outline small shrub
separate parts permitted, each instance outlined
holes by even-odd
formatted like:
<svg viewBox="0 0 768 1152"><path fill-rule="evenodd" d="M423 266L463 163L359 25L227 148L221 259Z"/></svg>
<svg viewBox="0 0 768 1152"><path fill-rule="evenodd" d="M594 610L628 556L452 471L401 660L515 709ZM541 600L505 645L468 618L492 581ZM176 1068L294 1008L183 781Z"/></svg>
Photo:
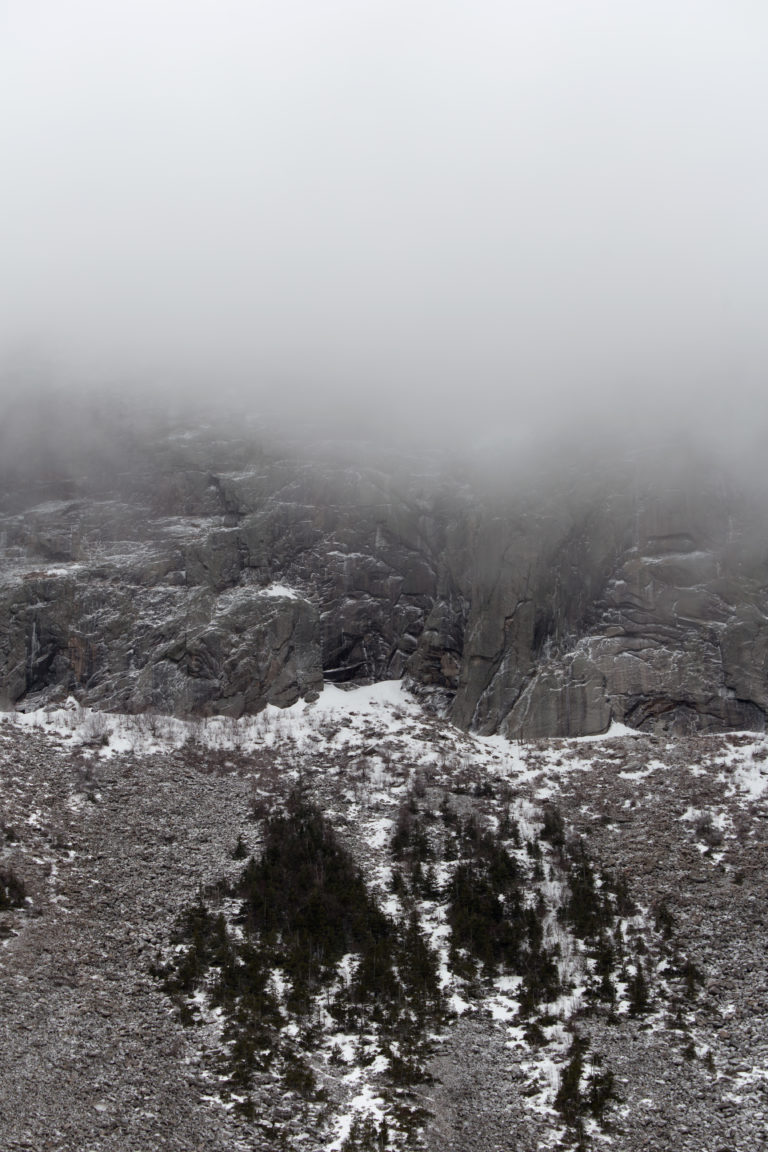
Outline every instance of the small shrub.
<svg viewBox="0 0 768 1152"><path fill-rule="evenodd" d="M563 818L559 810L550 804L544 807L544 818L541 833L541 837L546 840L555 848L562 848L565 844L565 828Z"/></svg>
<svg viewBox="0 0 768 1152"><path fill-rule="evenodd" d="M305 1098L312 1096L314 1092L316 1083L314 1073L301 1058L296 1056L291 1056L286 1059L286 1064L282 1078L286 1090L295 1092Z"/></svg>
<svg viewBox="0 0 768 1152"><path fill-rule="evenodd" d="M654 924L656 931L660 933L665 940L669 940L672 936L674 925L674 918L667 905L666 901L662 900L656 907Z"/></svg>
<svg viewBox="0 0 768 1152"><path fill-rule="evenodd" d="M694 963L690 960L686 959L682 966L680 971L685 983L685 993L688 999L694 999L697 991L697 985L703 985L704 981L704 976Z"/></svg>
<svg viewBox="0 0 768 1152"><path fill-rule="evenodd" d="M13 868L0 868L0 911L23 906L26 899L26 887L23 881L16 873Z"/></svg>
<svg viewBox="0 0 768 1152"><path fill-rule="evenodd" d="M710 813L705 813L696 821L695 830L697 837L705 843L710 848L716 848L723 844L723 836L721 832L714 824Z"/></svg>

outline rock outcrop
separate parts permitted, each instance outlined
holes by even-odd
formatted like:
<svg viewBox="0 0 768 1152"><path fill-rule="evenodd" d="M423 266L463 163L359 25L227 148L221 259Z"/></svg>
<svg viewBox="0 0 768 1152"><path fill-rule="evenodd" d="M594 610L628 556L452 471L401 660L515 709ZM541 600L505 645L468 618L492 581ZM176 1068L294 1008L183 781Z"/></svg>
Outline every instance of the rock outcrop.
<svg viewBox="0 0 768 1152"><path fill-rule="evenodd" d="M112 710L238 715L314 697L325 680L357 682L402 677L462 727L526 738L601 732L615 720L645 730L763 728L768 709L768 526L759 501L725 484L712 468L597 465L534 480L459 477L437 461L376 460L268 453L248 440L211 436L167 436L133 445L126 473L105 478L101 451L99 468L85 476L45 477L34 491L7 475L0 524L0 699L5 708L68 693Z"/></svg>

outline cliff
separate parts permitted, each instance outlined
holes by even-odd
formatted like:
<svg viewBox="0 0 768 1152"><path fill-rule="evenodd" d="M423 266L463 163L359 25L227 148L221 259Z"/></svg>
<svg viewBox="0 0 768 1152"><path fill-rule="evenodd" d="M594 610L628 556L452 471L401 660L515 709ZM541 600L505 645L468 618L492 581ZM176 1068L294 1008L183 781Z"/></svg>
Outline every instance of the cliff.
<svg viewBox="0 0 768 1152"><path fill-rule="evenodd" d="M4 470L0 538L0 699L6 708L68 694L108 710L236 715L315 697L325 680L356 683L404 677L423 698L464 728L522 738L597 733L616 721L645 730L763 729L768 705L768 529L760 500L705 461L678 466L658 454L539 467L536 477L509 466L489 473L449 465L437 455L409 456L267 448L255 436L169 430L115 439L114 467L101 439L97 458L82 450L42 470Z"/></svg>

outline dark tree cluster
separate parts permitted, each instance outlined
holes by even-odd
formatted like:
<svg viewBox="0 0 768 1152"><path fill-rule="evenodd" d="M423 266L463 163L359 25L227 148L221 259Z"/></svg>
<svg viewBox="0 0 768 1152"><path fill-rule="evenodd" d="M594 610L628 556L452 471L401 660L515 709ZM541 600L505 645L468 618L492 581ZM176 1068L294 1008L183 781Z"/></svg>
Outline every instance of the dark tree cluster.
<svg viewBox="0 0 768 1152"><path fill-rule="evenodd" d="M224 1008L232 1084L247 1089L254 1074L278 1060L285 1087L306 1096L314 1091L314 1078L296 1046L279 1035L288 1017L308 1018L321 993L325 1007L346 1027L360 1033L374 1027L390 1057L392 1079L418 1080L425 1025L442 1017L442 1006L436 957L423 938L415 912L401 928L385 915L369 892L359 869L318 809L297 794L290 797L285 810L265 820L263 854L248 861L229 894L239 899L233 932L222 913L210 912L201 897L181 916L174 942L182 946L160 973L169 992L178 998L183 1013L190 1014L185 998L197 988L205 987L213 1004ZM279 1004L270 989L270 976L278 968L288 981L285 1004ZM354 959L348 984L339 979L339 962L350 954Z"/></svg>
<svg viewBox="0 0 768 1152"><path fill-rule="evenodd" d="M611 1104L619 1100L615 1089L613 1072L593 1070L585 1079L584 1057L589 1047L589 1039L574 1032L568 1054L568 1060L561 1074L560 1083L555 1099L555 1106L574 1135L577 1149L587 1148L587 1143L584 1125L584 1117L591 1116L604 1126L606 1111Z"/></svg>
<svg viewBox="0 0 768 1152"><path fill-rule="evenodd" d="M507 819L495 834L481 827L475 818L456 823L455 830L457 863L448 888L448 918L452 931L451 962L457 974L466 975L478 964L487 976L502 970L523 976L522 1009L528 1013L539 1003L557 995L559 990L558 972L554 954L543 945L543 924L547 909L540 898L531 903L528 884L519 865L506 847L505 840L515 840L516 830Z"/></svg>

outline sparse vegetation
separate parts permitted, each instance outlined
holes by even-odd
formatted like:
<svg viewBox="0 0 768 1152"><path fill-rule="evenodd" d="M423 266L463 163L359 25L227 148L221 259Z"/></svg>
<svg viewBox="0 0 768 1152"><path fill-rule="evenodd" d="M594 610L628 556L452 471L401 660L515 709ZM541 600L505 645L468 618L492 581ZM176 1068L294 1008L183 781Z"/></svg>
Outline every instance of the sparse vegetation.
<svg viewBox="0 0 768 1152"><path fill-rule="evenodd" d="M0 911L23 907L26 900L26 886L23 880L18 876L13 867L0 867Z"/></svg>
<svg viewBox="0 0 768 1152"><path fill-rule="evenodd" d="M316 1077L294 1041L287 1041L281 1030L289 1020L305 1020L310 1026L314 1014L322 1008L342 1026L362 1036L373 1028L382 1051L389 1052L390 1077L395 1085L424 1079L425 1029L428 1021L438 1022L443 1011L435 956L425 942L414 911L402 929L382 913L352 859L320 812L295 792L289 799L284 810L265 820L263 853L249 860L230 892L239 901L230 926L222 913L209 911L201 897L182 914L174 941L179 951L158 971L169 993L176 998L188 1019L190 994L205 987L212 1006L224 1009L229 1076L233 1089L249 1089L255 1072L278 1066L285 1089L307 1099L316 1095ZM282 994L274 990L274 972L281 972ZM348 964L346 977L339 977L342 961Z"/></svg>
<svg viewBox="0 0 768 1152"><path fill-rule="evenodd" d="M484 1149L493 1130L493 1108L509 1122L509 1143L553 1146L553 1132L567 1130L561 1146L603 1146L598 1124L613 1136L615 1145L633 1144L638 1100L647 1096L658 1108L658 1119L674 1117L674 1088L653 1079L670 1059L684 1098L699 1100L702 1114L688 1123L697 1144L705 1124L721 1139L716 1107L733 1083L734 1057L749 1070L757 1019L744 1020L741 989L752 994L763 974L759 930L766 803L728 791L737 786L738 764L720 778L701 742L651 746L670 770L639 786L629 773L646 772L648 740L511 750L450 734L455 751L359 719L307 721L307 738L290 743L290 714L258 721L267 740L255 751L246 738L213 718L200 725L200 738L191 749L180 739L182 726L169 718L154 724L158 741L178 726L175 745L167 757L155 746L145 761L121 753L125 730L118 726L108 756L98 744L67 758L54 746L30 765L16 754L2 801L1 865L35 895L35 905L21 914L4 906L0 926L6 965L52 923L66 949L96 903L109 933L99 945L126 982L123 924L99 887L102 878L122 894L126 924L140 925L147 898L157 899L158 917L174 885L189 895L172 939L158 961L188 1031L170 1030L183 1075L193 1060L206 1082L205 1093L235 1107L256 1147L385 1147L400 1152L436 1142L437 1123L420 1109L437 1109L455 1143L470 1110L470 1139ZM736 924L755 925L754 935L743 938L744 971L732 964L724 981L716 950ZM750 1111L763 1086L740 1072L738 1120L751 1137ZM707 811L723 838L720 851L705 855L696 816ZM133 998L134 988L111 985L109 1010L117 1016ZM5 717L8 752L29 721ZM576 1078L573 1034L590 1041ZM11 1023L24 1000L9 985L5 1001ZM712 743L712 755L731 757L732 742ZM57 737L63 746L79 747L79 730ZM469 1076L479 1087L469 1106L463 1095ZM258 881L249 897L244 876L250 867ZM168 788L163 813L157 813L158 787ZM627 1097L627 1109L616 1108L616 1091Z"/></svg>

